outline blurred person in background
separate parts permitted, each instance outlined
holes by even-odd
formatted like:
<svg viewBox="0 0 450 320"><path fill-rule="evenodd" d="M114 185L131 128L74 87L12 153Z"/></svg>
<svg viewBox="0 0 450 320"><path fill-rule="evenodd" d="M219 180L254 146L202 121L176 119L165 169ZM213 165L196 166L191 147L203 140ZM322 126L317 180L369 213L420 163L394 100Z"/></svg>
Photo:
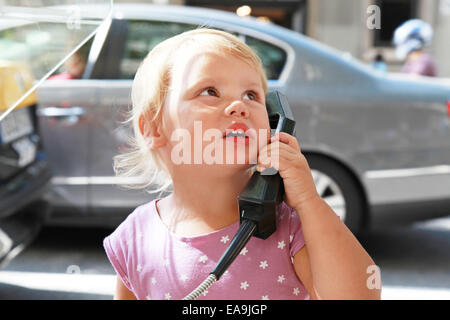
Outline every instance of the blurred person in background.
<svg viewBox="0 0 450 320"><path fill-rule="evenodd" d="M385 62L382 54L380 53L378 53L375 57L374 62L373 60L372 66L377 70L383 72L387 72L388 70L387 66Z"/></svg>
<svg viewBox="0 0 450 320"><path fill-rule="evenodd" d="M65 63L65 68L67 71L49 77L49 80L63 80L80 79L82 76L85 68L86 62L86 58L79 52L75 52Z"/></svg>
<svg viewBox="0 0 450 320"><path fill-rule="evenodd" d="M415 75L419 75L433 77L437 76L435 63L433 58L429 53L424 52L424 48L432 44L433 31L432 27L427 23L418 19L411 19L402 24L395 30L393 42L395 43L397 57L406 61L401 71L403 73Z"/></svg>

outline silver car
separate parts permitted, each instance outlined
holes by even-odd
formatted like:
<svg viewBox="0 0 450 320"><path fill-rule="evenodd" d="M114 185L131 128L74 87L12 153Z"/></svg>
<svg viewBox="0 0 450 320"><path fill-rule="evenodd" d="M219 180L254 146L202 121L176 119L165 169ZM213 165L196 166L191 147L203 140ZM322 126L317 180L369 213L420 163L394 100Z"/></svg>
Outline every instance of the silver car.
<svg viewBox="0 0 450 320"><path fill-rule="evenodd" d="M240 37L260 55L269 80L269 88L281 91L287 96L297 122L297 137L312 169L317 189L322 197L329 203L353 232L388 223L413 221L450 214L450 85L430 80L412 80L396 75L382 74L342 53L329 48L295 32L250 18L240 18L233 14L213 10L187 7L119 4L114 7L113 19L104 25L84 50L89 53L82 79L61 81L49 80L39 90L40 101L39 120L45 146L54 171L53 188L48 197L55 207L50 224L115 226L125 218L133 208L156 197L142 191L129 191L117 186L124 182L114 176L112 158L126 147L127 136L132 132L121 124L130 105L130 87L137 67L148 52L159 42L178 33L201 26L207 26L228 31Z"/></svg>

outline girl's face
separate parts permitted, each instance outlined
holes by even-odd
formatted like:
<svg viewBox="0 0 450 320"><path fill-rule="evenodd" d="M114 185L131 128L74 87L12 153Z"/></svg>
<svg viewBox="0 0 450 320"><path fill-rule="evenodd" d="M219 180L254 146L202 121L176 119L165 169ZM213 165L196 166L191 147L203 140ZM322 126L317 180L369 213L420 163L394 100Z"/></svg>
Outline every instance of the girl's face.
<svg viewBox="0 0 450 320"><path fill-rule="evenodd" d="M270 129L265 102L265 96L261 78L256 69L244 61L234 56L208 52L206 53L195 53L185 56L176 63L173 69L171 86L166 98L162 118L162 129L167 140L166 153L172 152L164 156L167 164L167 156L171 156L171 167L176 161L172 158L180 156L180 139L174 140L174 132L181 132L188 133L191 139L190 146L183 144L185 148L190 147L192 164L198 164L194 158L204 164L210 154L217 156L215 152L211 154L212 139L220 139L222 143L223 160L220 164L233 168L247 168L256 162L257 150L270 139ZM212 138L204 134L208 132L217 134ZM233 151L232 162L226 155ZM214 148L218 148L221 144L216 144ZM216 164L208 166L217 168ZM245 139L242 133L246 133ZM244 163L241 156L245 158Z"/></svg>

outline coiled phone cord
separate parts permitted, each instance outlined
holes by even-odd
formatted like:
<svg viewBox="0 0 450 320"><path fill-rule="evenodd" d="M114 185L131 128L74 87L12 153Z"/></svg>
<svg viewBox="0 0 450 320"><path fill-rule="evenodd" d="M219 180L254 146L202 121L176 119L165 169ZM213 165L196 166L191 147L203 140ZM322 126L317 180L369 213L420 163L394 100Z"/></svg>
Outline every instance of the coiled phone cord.
<svg viewBox="0 0 450 320"><path fill-rule="evenodd" d="M239 229L233 238L231 242L217 264L215 268L203 282L187 296L182 300L195 300L211 286L215 282L219 280L222 275L237 256L255 232L257 228L256 223L250 220L244 220L241 224Z"/></svg>
<svg viewBox="0 0 450 320"><path fill-rule="evenodd" d="M195 300L210 287L213 283L217 281L217 279L215 275L211 273L202 283L187 296L182 300Z"/></svg>

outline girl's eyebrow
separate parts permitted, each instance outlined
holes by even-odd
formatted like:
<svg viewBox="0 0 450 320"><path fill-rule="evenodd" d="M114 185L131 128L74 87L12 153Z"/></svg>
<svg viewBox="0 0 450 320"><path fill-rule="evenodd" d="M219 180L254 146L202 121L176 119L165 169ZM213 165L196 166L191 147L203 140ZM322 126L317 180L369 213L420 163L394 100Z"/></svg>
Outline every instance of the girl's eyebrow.
<svg viewBox="0 0 450 320"><path fill-rule="evenodd" d="M196 89L197 91L199 87L207 86L205 85L211 86L215 86L217 82L220 82L220 79L218 80L212 77L207 76L207 77L200 78L199 80L194 82L192 85L187 84L189 85L185 91L185 96L190 96L190 95L195 93ZM251 81L247 81L243 82L243 86L248 90L254 90L259 91L260 88L262 92L261 84L260 82L256 82L253 80L249 80Z"/></svg>
<svg viewBox="0 0 450 320"><path fill-rule="evenodd" d="M251 82L246 82L244 85L246 89L246 92L251 91L252 91L258 95L259 96L263 96L264 94L264 90L261 83L259 82L249 81Z"/></svg>
<svg viewBox="0 0 450 320"><path fill-rule="evenodd" d="M187 91L189 91L203 85L207 83L215 83L216 81L215 79L211 78L207 77L209 78L202 78L194 83L195 84L190 85L187 89Z"/></svg>
<svg viewBox="0 0 450 320"><path fill-rule="evenodd" d="M191 85L187 88L187 91L189 91L193 89L208 83L208 84L211 83L213 84L217 82L217 80L213 78L208 77L206 78L202 78ZM252 88L256 87L257 88L261 86L261 83L252 81L248 82L245 82L244 86L248 88Z"/></svg>
<svg viewBox="0 0 450 320"><path fill-rule="evenodd" d="M250 82L246 84L246 87L251 88L256 88L254 87L258 88L261 87L261 83L255 82Z"/></svg>

